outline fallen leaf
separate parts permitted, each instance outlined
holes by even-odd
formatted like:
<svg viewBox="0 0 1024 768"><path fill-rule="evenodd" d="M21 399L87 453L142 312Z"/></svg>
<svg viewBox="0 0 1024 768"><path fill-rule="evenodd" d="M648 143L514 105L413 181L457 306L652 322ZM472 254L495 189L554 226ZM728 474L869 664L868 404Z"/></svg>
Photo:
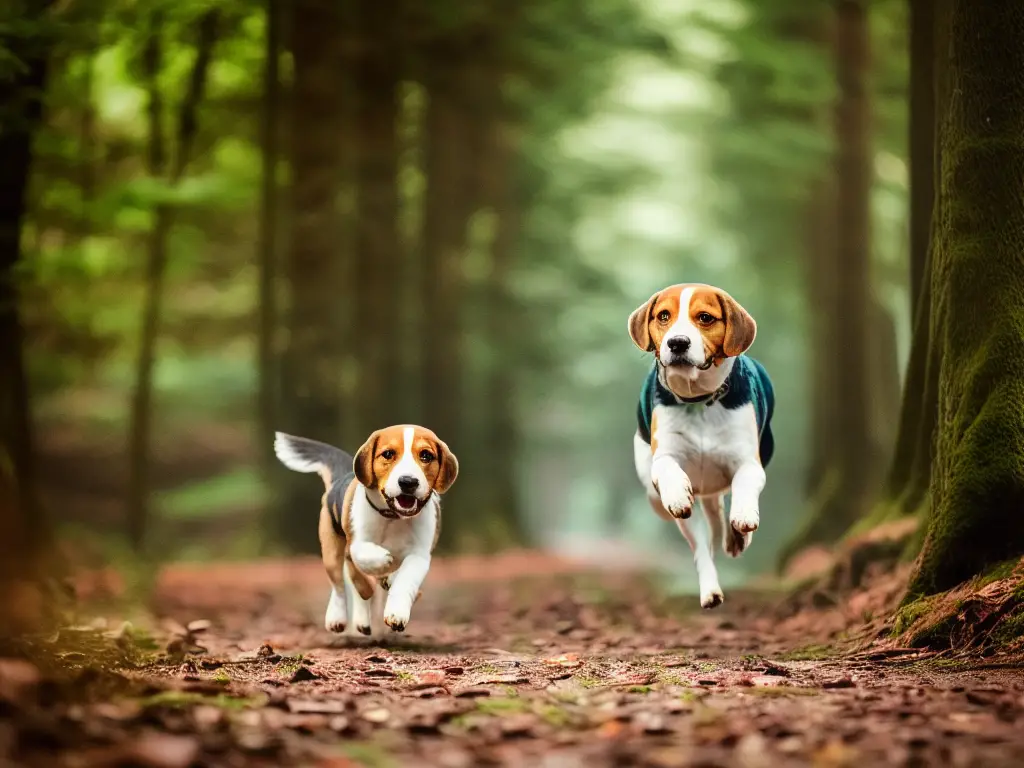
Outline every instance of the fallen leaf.
<svg viewBox="0 0 1024 768"><path fill-rule="evenodd" d="M597 730L598 737L604 739L617 739L623 736L627 729L624 723L617 719L611 719L604 722Z"/></svg>
<svg viewBox="0 0 1024 768"><path fill-rule="evenodd" d="M544 663L548 665L569 668L575 668L580 666L582 662L579 659L578 655L574 653L565 653L551 658L545 659Z"/></svg>
<svg viewBox="0 0 1024 768"><path fill-rule="evenodd" d="M201 619L199 620L194 620L187 625L187 630L189 633L196 634L204 632L208 630L212 625L211 620Z"/></svg>
<svg viewBox="0 0 1024 768"><path fill-rule="evenodd" d="M453 676L458 676L464 674L464 668L460 666L452 666L444 668L444 672L448 675Z"/></svg>
<svg viewBox="0 0 1024 768"><path fill-rule="evenodd" d="M647 734L663 734L672 731L666 724L664 717L658 714L647 711L640 711L633 717L633 724L635 728Z"/></svg>
<svg viewBox="0 0 1024 768"><path fill-rule="evenodd" d="M444 686L446 678L445 670L431 669L416 673L410 687L415 689L419 688L440 687Z"/></svg>
<svg viewBox="0 0 1024 768"><path fill-rule="evenodd" d="M264 658L269 657L274 655L274 650L269 643L264 643L257 649L256 654L257 657Z"/></svg>
<svg viewBox="0 0 1024 768"><path fill-rule="evenodd" d="M488 697L492 694L488 689L476 686L461 689L455 692L455 698L469 698Z"/></svg>
<svg viewBox="0 0 1024 768"><path fill-rule="evenodd" d="M479 681L482 684L496 684L513 685L524 684L530 682L524 675L511 674L493 676Z"/></svg>
<svg viewBox="0 0 1024 768"><path fill-rule="evenodd" d="M328 723L328 727L333 731L337 733L345 733L351 730L351 723L348 717L340 716L331 717Z"/></svg>
<svg viewBox="0 0 1024 768"><path fill-rule="evenodd" d="M844 677L822 683L822 687L828 689L836 689L851 688L855 687L854 681L848 676L844 676Z"/></svg>
<svg viewBox="0 0 1024 768"><path fill-rule="evenodd" d="M371 668L363 673L368 677L391 678L396 678L396 673L389 669L383 668Z"/></svg>

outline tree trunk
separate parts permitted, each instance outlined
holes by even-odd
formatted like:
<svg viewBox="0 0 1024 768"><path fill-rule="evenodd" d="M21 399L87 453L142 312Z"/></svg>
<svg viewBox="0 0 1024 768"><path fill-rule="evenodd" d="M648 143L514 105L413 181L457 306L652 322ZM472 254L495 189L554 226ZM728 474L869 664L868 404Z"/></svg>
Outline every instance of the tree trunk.
<svg viewBox="0 0 1024 768"><path fill-rule="evenodd" d="M809 280L813 306L823 309L812 321L814 338L813 389L811 492L807 522L780 553L779 564L782 568L796 552L809 545L835 542L863 515L880 467L870 393L874 365L869 353L868 335L872 326L870 197L873 172L871 148L870 95L869 16L865 0L837 0L833 39L838 93L834 117L836 148L834 177L826 179L812 206L829 206L830 212L814 226L823 228L812 240ZM834 182L834 197L829 193Z"/></svg>
<svg viewBox="0 0 1024 768"><path fill-rule="evenodd" d="M516 417L516 368L508 362L516 358L517 334L522 326L521 310L510 285L522 228L521 203L516 184L518 139L515 128L504 123L497 102L486 126L486 148L477 168L483 176L479 186L484 190L484 200L496 216L496 228L491 248L487 295L488 303L481 324L485 344L489 351L482 389L481 408L475 419L482 444L474 454L480 457L477 471L482 481L478 486L483 503L478 510L483 516L485 535L480 543L486 549L498 549L523 542L523 532L518 485L521 443L520 418ZM499 92L500 83L496 83L493 92Z"/></svg>
<svg viewBox="0 0 1024 768"><path fill-rule="evenodd" d="M932 207L934 202L935 126L935 33L934 0L909 0L910 75L909 116L910 211L910 283L911 317L916 318L920 307L931 234Z"/></svg>
<svg viewBox="0 0 1024 768"><path fill-rule="evenodd" d="M343 180L344 134L346 127L341 39L344 28L340 5L321 0L298 0L291 6L294 74L290 155L291 167L291 236L285 274L290 295L287 315L288 341L282 360L280 429L335 444L343 428L341 406L345 335L345 303L354 294L343 281L345 252L338 202ZM314 520L322 491L307 477L277 467L281 490L275 525L276 541L295 551L317 552L316 526L301 523Z"/></svg>
<svg viewBox="0 0 1024 768"><path fill-rule="evenodd" d="M168 240L173 224L172 209L165 204L157 204L155 212L155 221L150 235L145 277L145 292L136 371L135 389L132 396L129 429L129 473L126 507L129 542L136 551L144 549L148 517L148 507L153 378L163 299ZM196 53L187 90L180 109L177 131L177 153L167 180L171 187L176 186L186 169L197 130L197 114L205 89L220 19L220 11L212 10L203 15L198 26ZM143 57L149 95L149 128L150 140L147 163L150 176L157 177L163 175L166 162L166 148L161 122L163 103L157 82L163 63L163 53L160 37L164 16L158 10L151 15L151 28Z"/></svg>
<svg viewBox="0 0 1024 768"><path fill-rule="evenodd" d="M276 472L272 435L278 427L277 416L278 381L279 370L275 340L278 327L278 313L277 302L279 198L277 171L280 162L279 113L281 106L280 66L282 0L266 0L266 32L260 136L262 168L259 231L257 243L257 261L259 270L257 320L258 410L256 443L259 447L261 476L268 481Z"/></svg>
<svg viewBox="0 0 1024 768"><path fill-rule="evenodd" d="M945 60L948 49L949 0L939 0L935 4L911 0L911 197L911 298L915 306L911 346L895 445L885 492L887 501L878 518L918 514L926 504L931 473L937 422L939 350L932 342L933 313L932 290L932 253L941 207L941 192L934 180L941 176L941 155L934 150L940 134L939 117L948 101ZM926 219L929 233L922 256L920 230ZM931 195L927 205L923 205L925 190ZM924 264L915 268L914 261L924 257ZM931 35L930 44L921 38ZM931 99L921 91L930 91ZM919 60L929 56L928 63Z"/></svg>
<svg viewBox="0 0 1024 768"><path fill-rule="evenodd" d="M398 54L396 1L364 0L359 4L361 39L366 44L356 64L355 83L357 106L356 215L356 348L358 352L358 383L354 400L355 433L362 436L390 424L416 420L405 406L403 362L412 351L402 311L396 307L382 308L382 299L398 291L405 273L398 228L399 193L398 186L399 123L398 92L402 64Z"/></svg>
<svg viewBox="0 0 1024 768"><path fill-rule="evenodd" d="M873 454L870 411L868 342L871 258L871 231L870 198L873 174L869 93L870 45L869 14L866 0L839 0L837 8L836 66L839 94L836 114L837 166L837 233L838 281L833 317L836 347L833 359L836 370L836 400L840 404L837 423L839 442L841 492L833 514L849 524L861 516L865 502L865 489L871 488L875 467L866 466L865 458Z"/></svg>
<svg viewBox="0 0 1024 768"><path fill-rule="evenodd" d="M935 466L930 486L932 511L923 550L906 596L907 600L945 590L981 573L995 563L1024 553L1024 470L1024 335L1020 297L1024 291L1024 209L1021 205L1024 172L1024 6L1012 3L983 3L953 0L950 30L949 95L939 142L942 158L940 222L932 255L934 316L931 336L941 351Z"/></svg>
<svg viewBox="0 0 1024 768"><path fill-rule="evenodd" d="M34 628L44 609L37 587L28 583L49 569L39 563L52 544L50 523L36 496L29 386L26 373L24 335L20 317L18 281L22 256L21 231L26 211L26 196L30 177L34 133L41 120L46 83L49 41L44 33L35 32L31 38L0 30L0 47L23 65L12 77L0 80L0 166L3 170L3 182L0 186L0 371L0 497L0 591L5 596L0 603L0 639ZM39 3L25 21L25 28L40 29L50 3Z"/></svg>
<svg viewBox="0 0 1024 768"><path fill-rule="evenodd" d="M422 250L422 360L419 378L425 426L431 428L459 454L464 428L463 415L465 407L463 344L466 336L462 310L467 229L474 206L474 142L480 140L467 113L466 58L456 55L452 46L432 52L425 81L428 97L425 121L425 152L426 185ZM467 499L465 487L456 482L447 497L452 512L445 516L446 535L442 540L442 547L458 549L472 529L462 521L472 501L457 503L456 499ZM472 473L473 455L463 449L460 457L462 475Z"/></svg>

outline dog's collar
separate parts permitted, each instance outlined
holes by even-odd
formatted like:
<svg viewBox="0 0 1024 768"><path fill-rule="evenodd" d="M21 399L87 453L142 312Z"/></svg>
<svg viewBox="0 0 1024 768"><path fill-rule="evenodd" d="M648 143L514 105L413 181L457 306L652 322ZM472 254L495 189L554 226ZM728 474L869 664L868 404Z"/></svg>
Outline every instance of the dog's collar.
<svg viewBox="0 0 1024 768"><path fill-rule="evenodd" d="M399 518L399 515L387 505L383 508L377 507L370 498L368 494L364 493L367 503L384 518L393 520Z"/></svg>

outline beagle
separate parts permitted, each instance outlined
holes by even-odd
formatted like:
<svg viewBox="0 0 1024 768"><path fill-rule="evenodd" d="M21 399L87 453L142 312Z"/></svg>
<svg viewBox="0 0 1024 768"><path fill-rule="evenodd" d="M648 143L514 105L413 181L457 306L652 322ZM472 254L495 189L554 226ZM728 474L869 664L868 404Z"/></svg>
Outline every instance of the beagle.
<svg viewBox="0 0 1024 768"><path fill-rule="evenodd" d="M774 388L761 363L743 354L754 341L757 327L752 317L726 292L705 284L677 284L661 290L630 314L627 326L632 340L643 352L654 352L654 365L644 381L637 410L638 428L634 437L635 468L656 514L675 522L693 550L702 607L710 609L722 604L724 597L713 560L714 550L720 546L733 558L744 552L759 524L759 498L766 481L765 469L773 454L774 442L770 424L774 409ZM700 498L707 526L690 519L695 496ZM732 493L727 517L724 510L724 493Z"/></svg>
<svg viewBox="0 0 1024 768"><path fill-rule="evenodd" d="M342 634L351 622L361 634L370 635L379 611L374 605L378 583L387 594L382 621L393 630L402 633L409 622L412 608L428 571L441 528L441 495L450 488L458 475L458 460L446 444L431 431L416 425L398 425L374 431L353 457L326 443L276 432L274 446L277 458L292 471L320 474L326 488L321 503L319 530L322 558L332 589L325 617L325 629Z"/></svg>

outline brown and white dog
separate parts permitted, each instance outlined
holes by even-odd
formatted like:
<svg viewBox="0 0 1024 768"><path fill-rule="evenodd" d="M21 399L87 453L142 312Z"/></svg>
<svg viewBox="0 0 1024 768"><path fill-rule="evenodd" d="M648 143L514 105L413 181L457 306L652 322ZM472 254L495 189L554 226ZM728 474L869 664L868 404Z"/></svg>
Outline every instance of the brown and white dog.
<svg viewBox="0 0 1024 768"><path fill-rule="evenodd" d="M428 570L441 528L441 495L456 481L459 461L446 444L430 430L416 425L398 425L374 431L353 457L332 445L279 432L275 433L275 454L286 467L299 472L319 473L325 485L320 514L319 533L323 560L332 588L325 618L325 628L339 634L352 624L364 636L373 633L378 583L387 594L382 621L395 632L404 631Z"/></svg>
<svg viewBox="0 0 1024 768"><path fill-rule="evenodd" d="M654 364L644 382L638 407L634 450L636 470L656 514L675 521L693 551L699 583L701 606L710 609L722 604L724 597L713 560L715 548L721 547L734 558L743 552L759 524L759 498L766 481L765 468L773 455L775 445L770 425L774 409L774 392L768 374L759 362L743 354L755 340L756 322L727 292L705 284L677 284L659 291L630 315L627 328L633 341L642 351L654 353ZM695 496L700 498L707 526L690 519ZM726 518L723 496L731 491L731 504Z"/></svg>

